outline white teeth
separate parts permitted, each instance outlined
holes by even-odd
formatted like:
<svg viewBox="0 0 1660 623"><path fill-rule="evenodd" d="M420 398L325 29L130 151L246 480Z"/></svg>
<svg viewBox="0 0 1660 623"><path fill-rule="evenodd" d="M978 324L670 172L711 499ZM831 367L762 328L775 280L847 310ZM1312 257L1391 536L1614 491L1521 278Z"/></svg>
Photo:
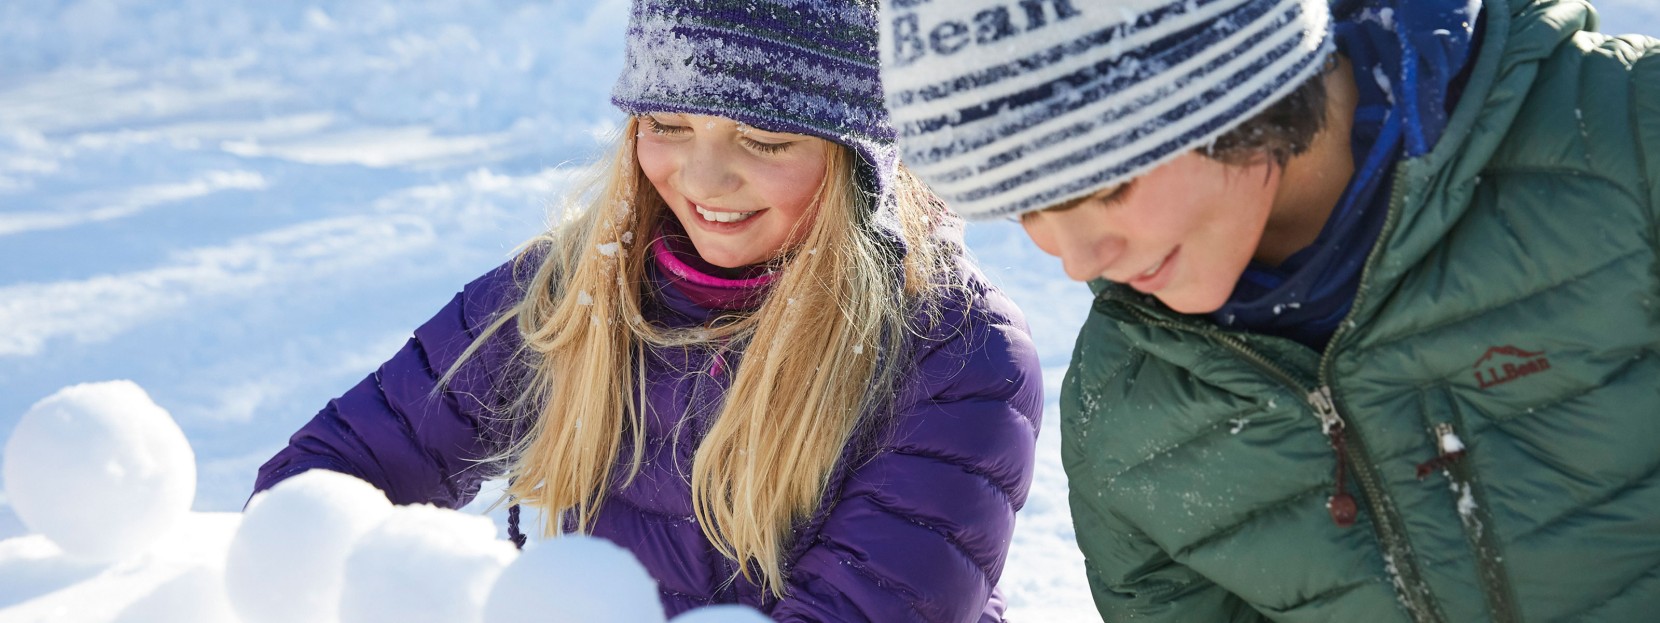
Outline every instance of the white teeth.
<svg viewBox="0 0 1660 623"><path fill-rule="evenodd" d="M759 211L743 212L719 212L707 210L700 206L694 204L693 206L700 216L709 221L724 223L733 223L743 221L757 213Z"/></svg>
<svg viewBox="0 0 1660 623"><path fill-rule="evenodd" d="M1159 263L1155 265L1140 275L1143 277L1148 277L1152 276L1157 273L1162 266L1165 260L1161 259Z"/></svg>

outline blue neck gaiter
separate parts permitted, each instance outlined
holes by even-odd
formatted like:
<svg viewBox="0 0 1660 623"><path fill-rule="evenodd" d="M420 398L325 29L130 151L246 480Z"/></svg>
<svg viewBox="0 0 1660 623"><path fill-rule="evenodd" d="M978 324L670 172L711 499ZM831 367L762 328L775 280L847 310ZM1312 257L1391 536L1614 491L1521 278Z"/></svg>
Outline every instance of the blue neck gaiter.
<svg viewBox="0 0 1660 623"><path fill-rule="evenodd" d="M1364 265L1387 216L1395 162L1427 153L1440 136L1461 91L1467 60L1473 56L1476 16L1481 4L1471 0L1374 0L1363 2L1344 2L1333 5L1333 32L1338 51L1352 63L1359 98L1350 138L1356 171L1315 242L1275 267L1253 261L1242 276L1228 302L1211 316L1223 328L1287 337L1320 351L1351 309Z"/></svg>

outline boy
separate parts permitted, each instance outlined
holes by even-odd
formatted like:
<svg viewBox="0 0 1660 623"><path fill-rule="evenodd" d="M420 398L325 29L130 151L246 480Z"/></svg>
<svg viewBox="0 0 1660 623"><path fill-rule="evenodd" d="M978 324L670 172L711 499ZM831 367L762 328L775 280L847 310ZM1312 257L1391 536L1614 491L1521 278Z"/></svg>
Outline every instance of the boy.
<svg viewBox="0 0 1660 623"><path fill-rule="evenodd" d="M1660 242L1660 41L1595 34L1591 7L1572 0L1385 0L1331 3L1306 0L885 0L884 87L908 164L967 218L1016 217L1036 243L1099 293L1062 388L1063 448L1075 525L1097 607L1104 618L1159 621L1635 621L1660 609Z"/></svg>

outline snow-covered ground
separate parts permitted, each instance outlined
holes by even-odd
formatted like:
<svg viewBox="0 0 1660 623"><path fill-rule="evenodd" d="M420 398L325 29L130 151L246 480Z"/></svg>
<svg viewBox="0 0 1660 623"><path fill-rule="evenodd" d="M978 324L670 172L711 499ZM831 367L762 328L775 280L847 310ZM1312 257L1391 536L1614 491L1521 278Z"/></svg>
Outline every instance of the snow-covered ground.
<svg viewBox="0 0 1660 623"><path fill-rule="evenodd" d="M150 556L115 564L68 559L38 535L28 535L0 493L0 621L98 622L128 620L171 594L198 593L233 535L256 468L320 407L373 369L462 284L508 257L513 246L538 231L566 181L621 118L605 97L619 66L626 0L367 0L322 4L253 1L0 0L0 435L8 434L31 405L64 387L88 381L132 379L174 417L194 450L198 471L193 509ZM1014 619L1034 621L1095 621L1072 537L1057 441L1054 395L1089 297L1009 224L970 227L970 243L992 275L1027 312L1046 367L1049 399L1034 490L1020 521L1004 577ZM1660 33L1660 10L1644 0L1601 1L1604 31ZM66 463L95 457L59 456Z"/></svg>

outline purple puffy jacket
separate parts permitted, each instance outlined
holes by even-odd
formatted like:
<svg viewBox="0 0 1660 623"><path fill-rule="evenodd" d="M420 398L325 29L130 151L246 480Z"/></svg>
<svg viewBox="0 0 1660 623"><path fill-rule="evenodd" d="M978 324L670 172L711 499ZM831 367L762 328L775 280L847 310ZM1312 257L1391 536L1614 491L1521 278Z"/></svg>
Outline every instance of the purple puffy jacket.
<svg viewBox="0 0 1660 623"><path fill-rule="evenodd" d="M710 353L689 349L655 349L646 356L647 413L669 416L648 421L646 461L634 482L609 493L593 532L630 550L657 580L667 616L714 603L750 604L778 621L1001 621L1004 605L996 590L1016 518L1028 494L1042 404L1040 367L1021 312L962 258L957 265L967 286L947 294L941 321L928 335L915 338L916 366L898 388L895 411L876 451L846 456L831 480L825 505L798 529L789 557L787 597L778 601L741 577L730 583L736 565L713 549L693 517L689 483L683 478L701 435L683 434L673 449L676 413L705 422L712 416L736 362L729 352L722 367L711 366ZM502 447L504 432L491 423L486 406L506 404L505 382L523 374L511 361L519 337L511 329L499 332L435 398L434 384L495 314L513 304L520 292L511 262L470 283L377 372L329 404L259 470L256 492L305 470L320 468L356 475L383 490L394 503L426 503L455 508L469 502L492 472L474 461ZM646 308L650 320L673 326L700 325L713 314L670 287L658 287L659 298ZM667 284L666 272L653 269L651 278Z"/></svg>

